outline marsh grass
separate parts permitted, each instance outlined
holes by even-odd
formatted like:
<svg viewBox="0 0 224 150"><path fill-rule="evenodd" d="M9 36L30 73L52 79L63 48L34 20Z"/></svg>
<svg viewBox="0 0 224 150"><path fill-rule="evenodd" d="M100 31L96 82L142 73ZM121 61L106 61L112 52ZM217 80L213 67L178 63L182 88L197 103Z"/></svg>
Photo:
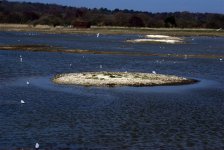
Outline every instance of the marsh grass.
<svg viewBox="0 0 224 150"><path fill-rule="evenodd" d="M21 51L40 52L58 52L63 53L82 54L88 54L107 55L119 55L138 56L152 56L167 57L186 58L200 58L213 59L217 59L224 58L224 55L216 54L164 54L154 53L136 52L132 52L114 51L102 51L90 50L72 49L66 49L62 47L55 47L47 45L0 45L0 50L10 50Z"/></svg>

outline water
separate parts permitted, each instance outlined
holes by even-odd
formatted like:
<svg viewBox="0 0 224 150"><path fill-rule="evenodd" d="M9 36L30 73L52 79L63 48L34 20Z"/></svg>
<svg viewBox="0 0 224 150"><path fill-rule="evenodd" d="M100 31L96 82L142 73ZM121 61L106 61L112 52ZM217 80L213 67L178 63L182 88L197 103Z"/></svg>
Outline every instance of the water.
<svg viewBox="0 0 224 150"><path fill-rule="evenodd" d="M75 54L13 51L0 51L0 145L0 149L33 148L38 141L40 148L57 149L69 148L74 149L170 149L224 149L224 144L224 62L218 59L198 58L182 58L151 56L102 55L84 54ZM103 51L118 51L172 54L213 54L224 55L224 38L218 37L185 37L189 44L179 45L132 44L123 42L127 39L139 38L135 35L102 35L98 38L94 35L65 35L16 32L0 32L0 45L11 44L44 44L63 47L70 49L75 48ZM127 71L150 72L154 70L158 73L182 76L200 80L198 84L179 86L149 87L136 88L132 87L125 87L109 88L56 85L51 82L51 78L58 73L93 71ZM20 104L20 99L25 100L26 104ZM20 62L20 54L23 58L23 63ZM25 83L29 81L29 86Z"/></svg>

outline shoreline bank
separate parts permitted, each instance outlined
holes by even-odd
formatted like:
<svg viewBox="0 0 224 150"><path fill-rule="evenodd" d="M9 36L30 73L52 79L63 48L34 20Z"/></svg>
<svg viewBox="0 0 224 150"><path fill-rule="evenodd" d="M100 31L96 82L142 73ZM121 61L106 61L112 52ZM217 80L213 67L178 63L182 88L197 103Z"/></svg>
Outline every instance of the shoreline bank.
<svg viewBox="0 0 224 150"><path fill-rule="evenodd" d="M52 53L50 52L57 53L61 53L80 54L86 54L105 55L118 55L137 56L143 56L152 57L156 56L161 57L168 57L185 58L183 59L190 58L197 58L204 59L202 58L213 59L221 59L221 61L224 57L224 55L212 54L175 54L165 53L161 54L157 53L153 53L135 52L117 51L102 51L92 50L74 49L66 49L62 47L55 47L47 45L0 45L0 51L15 51L34 52L44 52Z"/></svg>
<svg viewBox="0 0 224 150"><path fill-rule="evenodd" d="M219 36L223 37L224 35L224 30L217 31L217 29L197 29L193 28L191 29L171 28L147 28L127 27L121 27L101 26L93 26L90 28L74 28L58 26L59 27L54 27L46 25L39 25L35 26L27 24L0 24L0 31L5 31L26 32L38 32L52 34L98 34L96 33L105 34L117 35L122 34L140 34L144 35L151 34L160 34L174 36Z"/></svg>

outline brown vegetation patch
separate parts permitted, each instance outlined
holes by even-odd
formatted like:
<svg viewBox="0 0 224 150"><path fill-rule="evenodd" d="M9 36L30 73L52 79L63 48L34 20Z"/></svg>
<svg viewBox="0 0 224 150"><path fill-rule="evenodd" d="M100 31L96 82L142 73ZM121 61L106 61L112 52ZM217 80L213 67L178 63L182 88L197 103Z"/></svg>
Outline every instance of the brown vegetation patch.
<svg viewBox="0 0 224 150"><path fill-rule="evenodd" d="M62 47L56 47L45 45L0 45L0 50L16 50L21 51L40 52L60 52L64 53L83 54L89 54L108 55L119 55L138 56L150 56L169 57L188 58L202 58L213 59L217 59L224 58L224 55L210 54L165 54L153 53L135 52L131 52L113 51L100 51L90 50L72 49L65 49Z"/></svg>

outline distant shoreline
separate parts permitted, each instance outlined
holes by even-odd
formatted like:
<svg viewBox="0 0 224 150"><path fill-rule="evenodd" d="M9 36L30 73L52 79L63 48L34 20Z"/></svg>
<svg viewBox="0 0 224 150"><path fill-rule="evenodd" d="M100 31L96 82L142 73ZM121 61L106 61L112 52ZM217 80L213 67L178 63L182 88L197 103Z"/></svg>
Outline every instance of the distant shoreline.
<svg viewBox="0 0 224 150"><path fill-rule="evenodd" d="M224 35L224 30L211 29L207 29L197 28L199 29L193 28L183 28L185 29L177 28L154 28L126 27L122 27L102 26L93 26L90 28L76 28L64 27L60 26L54 27L46 25L40 25L34 26L26 24L0 24L0 31L5 31L26 32L38 32L52 34L98 34L96 33L113 35L126 34L140 34L144 35L149 34L159 34L175 36L216 36L223 37Z"/></svg>

